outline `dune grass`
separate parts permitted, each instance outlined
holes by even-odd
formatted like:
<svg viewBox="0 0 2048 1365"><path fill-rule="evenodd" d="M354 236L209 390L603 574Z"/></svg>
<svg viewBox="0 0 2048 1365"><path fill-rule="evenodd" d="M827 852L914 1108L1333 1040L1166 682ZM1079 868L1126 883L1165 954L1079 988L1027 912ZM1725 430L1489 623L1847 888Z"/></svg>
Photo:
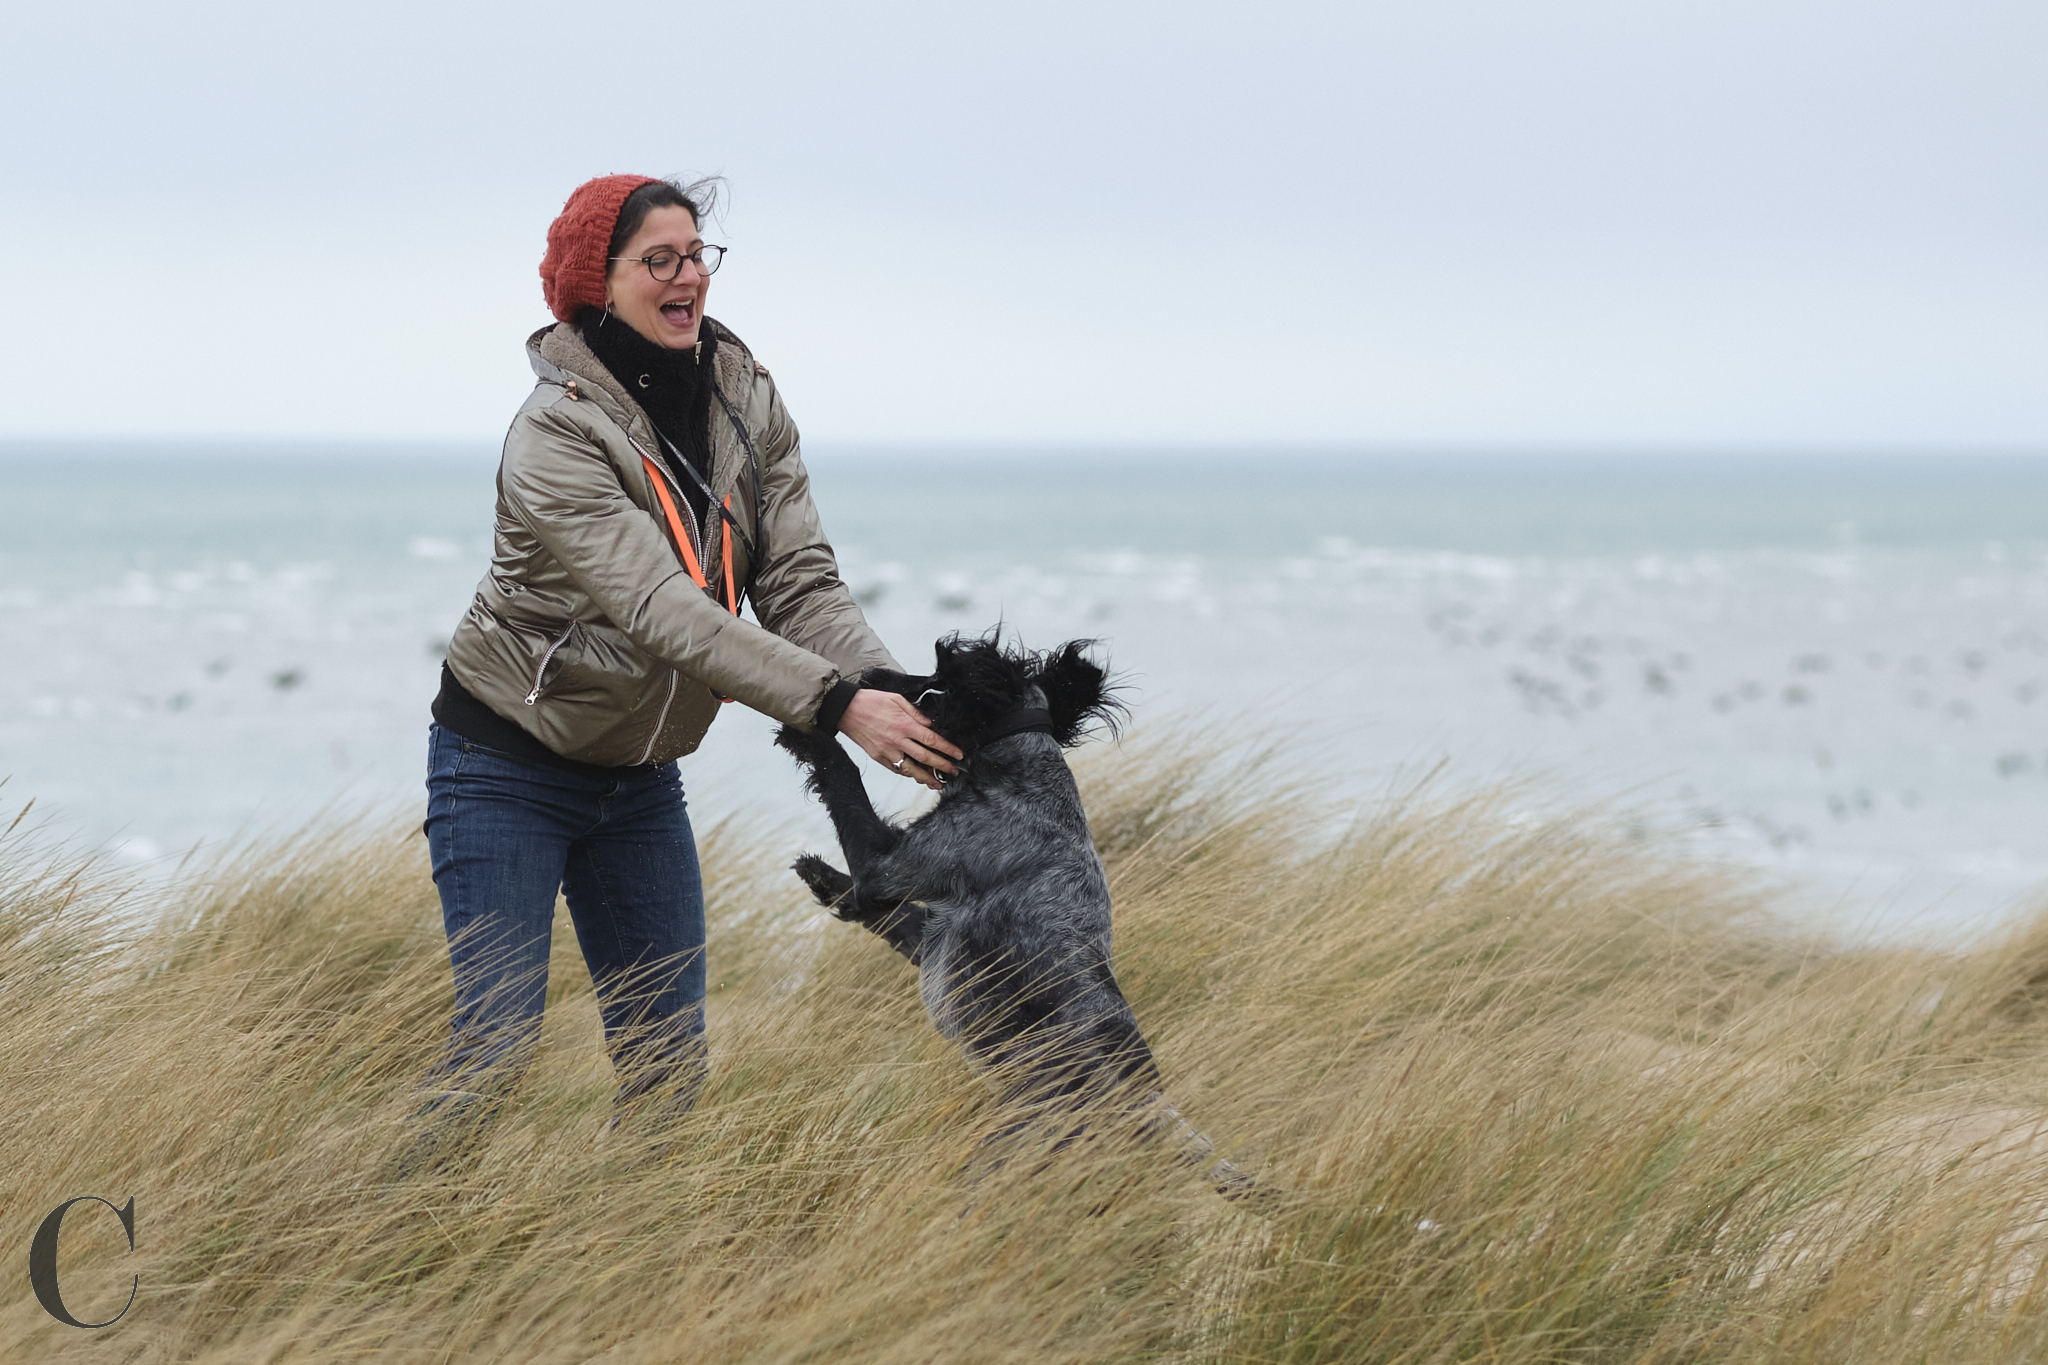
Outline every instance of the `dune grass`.
<svg viewBox="0 0 2048 1365"><path fill-rule="evenodd" d="M1108 1135L990 1169L977 1144L1002 1122L985 1087L923 1021L910 969L862 931L821 918L785 867L793 841L721 828L704 841L713 917L712 1081L659 1154L624 1137L598 1141L612 1088L591 991L563 914L539 1061L471 1164L444 1178L392 1178L412 1086L439 1046L450 989L436 906L417 829L350 826L249 851L186 877L146 931L134 928L131 887L14 834L0 851L0 1181L14 1271L0 1295L0 1358L9 1361L1030 1361L1344 1362L2019 1361L2048 1357L2041 1263L2048 1250L2048 919L1968 952L1821 949L1772 930L1752 892L1619 839L1601 818L1511 822L1502 796L1388 800L1330 842L1328 810L1262 776L1131 743L1083 759L1089 807L1117 897L1119 974L1185 1112L1280 1193L1270 1210L1224 1202L1187 1173ZM80 1317L110 1315L141 1280L128 1316L101 1332L60 1326L32 1298L22 1259L43 1213L79 1193L136 1200L136 1250L103 1209L67 1224L62 1283Z"/></svg>

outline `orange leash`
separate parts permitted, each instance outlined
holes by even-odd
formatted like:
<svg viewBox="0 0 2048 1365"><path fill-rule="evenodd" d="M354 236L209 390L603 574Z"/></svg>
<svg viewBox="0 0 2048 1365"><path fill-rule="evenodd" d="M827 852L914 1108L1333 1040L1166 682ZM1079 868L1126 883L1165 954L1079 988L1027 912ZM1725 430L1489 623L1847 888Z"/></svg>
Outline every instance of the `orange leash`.
<svg viewBox="0 0 2048 1365"><path fill-rule="evenodd" d="M736 617L739 611L732 559L733 534L731 526L724 526L721 531L723 570L723 580L727 595L727 606ZM729 515L732 494L728 493L723 501L725 512Z"/></svg>
<svg viewBox="0 0 2048 1365"><path fill-rule="evenodd" d="M707 590L709 586L703 572L689 536L659 471L650 458L643 454L644 463L687 571L698 586ZM722 536L725 605L736 617L739 613L732 563L732 536L728 529ZM734 699L711 691L723 703L729 703ZM731 499L729 493L724 501L728 513Z"/></svg>
<svg viewBox="0 0 2048 1365"><path fill-rule="evenodd" d="M643 454L644 463L688 573L697 585L708 590L709 586L689 536L660 473L652 460ZM739 612L732 565L732 538L729 532L722 536L725 605L736 616ZM729 513L731 497L728 493L723 504Z"/></svg>

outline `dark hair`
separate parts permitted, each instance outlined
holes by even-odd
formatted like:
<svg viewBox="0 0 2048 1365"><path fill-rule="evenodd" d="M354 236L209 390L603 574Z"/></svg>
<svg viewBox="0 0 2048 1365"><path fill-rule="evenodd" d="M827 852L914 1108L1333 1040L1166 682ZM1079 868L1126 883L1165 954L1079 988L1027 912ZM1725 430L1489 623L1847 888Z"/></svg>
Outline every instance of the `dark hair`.
<svg viewBox="0 0 2048 1365"><path fill-rule="evenodd" d="M626 197L621 205L607 249L608 258L622 255L627 244L640 229L650 211L663 207L682 207L689 211L693 220L700 228L704 217L715 210L725 185L722 176L709 176L686 182L678 175L643 184Z"/></svg>

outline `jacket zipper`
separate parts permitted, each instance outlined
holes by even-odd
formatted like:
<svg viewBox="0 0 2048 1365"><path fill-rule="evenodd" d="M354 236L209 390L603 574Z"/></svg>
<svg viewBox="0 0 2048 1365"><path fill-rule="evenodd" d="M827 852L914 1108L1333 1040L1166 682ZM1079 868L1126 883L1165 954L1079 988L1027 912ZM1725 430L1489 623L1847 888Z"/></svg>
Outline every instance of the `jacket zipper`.
<svg viewBox="0 0 2048 1365"><path fill-rule="evenodd" d="M524 703L529 706L535 705L542 690L545 669L555 654L573 631L575 622L571 621L559 637L551 643L536 670L533 686L524 699Z"/></svg>
<svg viewBox="0 0 2048 1365"><path fill-rule="evenodd" d="M665 699L652 731L646 747L638 761L639 766L649 762L651 755L660 735L677 689L678 674L672 669Z"/></svg>
<svg viewBox="0 0 2048 1365"><path fill-rule="evenodd" d="M650 455L630 434L628 440L635 450L655 468L676 493L679 510L686 520L686 526L691 536L693 550L708 576L712 567L708 556L707 539L687 498L683 493L681 484L667 469L663 460Z"/></svg>
<svg viewBox="0 0 2048 1365"><path fill-rule="evenodd" d="M685 525L692 539L692 547L701 563L709 564L707 541L680 483L668 470L664 461L650 456L637 440L628 435L628 442L676 493L680 511L686 519ZM672 669L663 705L638 762L643 765L649 761L670 712L677 689L679 674Z"/></svg>

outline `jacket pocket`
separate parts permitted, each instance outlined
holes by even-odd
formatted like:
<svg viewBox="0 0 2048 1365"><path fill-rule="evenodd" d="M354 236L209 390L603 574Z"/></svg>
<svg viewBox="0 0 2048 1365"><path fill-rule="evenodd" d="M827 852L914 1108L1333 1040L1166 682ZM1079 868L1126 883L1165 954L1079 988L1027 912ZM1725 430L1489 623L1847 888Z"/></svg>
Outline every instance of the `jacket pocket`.
<svg viewBox="0 0 2048 1365"><path fill-rule="evenodd" d="M549 668L576 630L578 624L572 620L553 636L535 668L530 689L523 699L525 705L532 706L538 702L546 685Z"/></svg>
<svg viewBox="0 0 2048 1365"><path fill-rule="evenodd" d="M621 631L602 623L579 620L565 630L557 627L537 643L538 656L532 658L524 684L527 694L534 694L532 716L542 738L565 756L601 740L621 751L607 762L628 762L643 747L646 718L661 708L671 672L637 650Z"/></svg>

